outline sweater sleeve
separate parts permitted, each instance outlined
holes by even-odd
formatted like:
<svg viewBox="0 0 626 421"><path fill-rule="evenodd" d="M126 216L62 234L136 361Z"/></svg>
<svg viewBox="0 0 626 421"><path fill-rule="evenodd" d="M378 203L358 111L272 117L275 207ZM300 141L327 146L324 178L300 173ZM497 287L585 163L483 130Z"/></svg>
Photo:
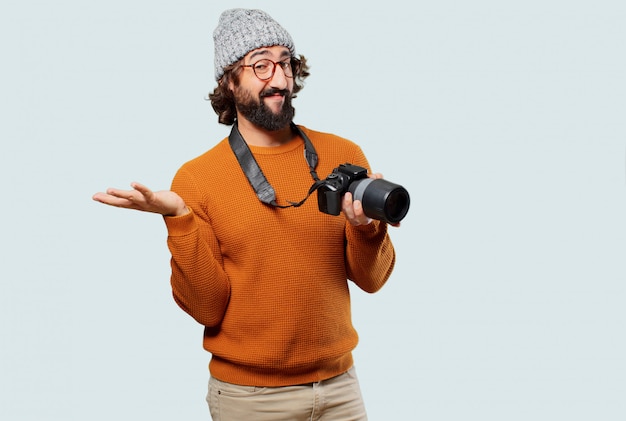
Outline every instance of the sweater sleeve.
<svg viewBox="0 0 626 421"><path fill-rule="evenodd" d="M366 292L373 293L381 289L388 279L395 264L395 251L388 233L386 222L375 220L364 226L354 226L346 221L346 261L348 278ZM371 172L368 162L360 148L358 148L353 159L353 164L367 168Z"/></svg>
<svg viewBox="0 0 626 421"><path fill-rule="evenodd" d="M203 204L202 196L197 189L195 179L182 168L176 175L172 184L172 190L181 196L190 210L188 214L177 217L164 217L168 233L168 246L171 253L171 281L173 296L177 304L203 326L216 326L221 322L227 307L230 295L230 283L224 270L217 240L213 232L207 210Z"/></svg>
<svg viewBox="0 0 626 421"><path fill-rule="evenodd" d="M347 241L346 250L347 270L348 278L366 292L373 293L381 289L391 275L395 262L395 252L387 231L387 224L380 221L374 221L368 225L355 227L347 223L346 232Z"/></svg>

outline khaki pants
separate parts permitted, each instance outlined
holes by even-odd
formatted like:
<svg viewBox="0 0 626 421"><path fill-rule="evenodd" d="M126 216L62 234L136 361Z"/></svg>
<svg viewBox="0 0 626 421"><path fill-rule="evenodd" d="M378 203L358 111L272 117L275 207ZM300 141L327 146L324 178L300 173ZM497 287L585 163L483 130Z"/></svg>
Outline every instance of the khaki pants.
<svg viewBox="0 0 626 421"><path fill-rule="evenodd" d="M241 386L223 382L211 377L209 381L209 389L207 400L213 421L366 421L367 418L356 373L354 367L342 375L330 379L315 383L303 385L279 387L265 387Z"/></svg>

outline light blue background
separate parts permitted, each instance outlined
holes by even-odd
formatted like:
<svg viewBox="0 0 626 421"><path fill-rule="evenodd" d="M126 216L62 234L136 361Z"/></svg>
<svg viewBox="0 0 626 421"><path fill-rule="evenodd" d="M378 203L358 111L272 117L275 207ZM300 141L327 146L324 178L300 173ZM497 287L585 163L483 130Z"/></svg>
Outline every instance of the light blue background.
<svg viewBox="0 0 626 421"><path fill-rule="evenodd" d="M352 139L361 144L374 169L409 189L413 205L401 228L392 230L399 262L387 286L377 295L354 291L354 321L362 337L355 358L371 420L626 420L626 267L626 81L626 5L619 0L571 1L312 1L30 1L4 0L0 9L1 87L2 269L0 300L0 420L207 420L206 391L208 354L201 349L202 328L176 306L171 297L165 227L160 217L106 207L91 201L91 195L110 186L125 187L136 179L156 189L167 188L178 166L205 151L228 133L203 97L214 88L212 31L222 10L232 7L261 7L290 30L299 52L309 57L312 74L296 102L296 122Z"/></svg>

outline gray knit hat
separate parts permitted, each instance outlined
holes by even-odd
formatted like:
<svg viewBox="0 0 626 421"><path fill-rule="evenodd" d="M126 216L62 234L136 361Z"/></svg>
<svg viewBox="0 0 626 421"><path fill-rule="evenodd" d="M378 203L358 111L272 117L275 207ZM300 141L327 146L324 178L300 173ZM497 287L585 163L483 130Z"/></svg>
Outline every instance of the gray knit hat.
<svg viewBox="0 0 626 421"><path fill-rule="evenodd" d="M289 33L264 11L251 9L231 9L223 12L220 17L218 25L213 34L215 49L215 77L218 81L224 73L224 68L238 61L251 51L258 48L279 45L287 47L295 57L295 46Z"/></svg>

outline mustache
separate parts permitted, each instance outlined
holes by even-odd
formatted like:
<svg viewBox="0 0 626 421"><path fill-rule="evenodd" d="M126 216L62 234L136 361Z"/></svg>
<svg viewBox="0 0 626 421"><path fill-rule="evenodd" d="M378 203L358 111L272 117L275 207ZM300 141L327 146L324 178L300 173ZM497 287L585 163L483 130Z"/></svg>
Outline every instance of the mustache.
<svg viewBox="0 0 626 421"><path fill-rule="evenodd" d="M260 94L260 97L263 98L269 96L277 95L277 94L282 96L287 97L291 94L290 93L287 89L283 89L271 88L264 91Z"/></svg>

